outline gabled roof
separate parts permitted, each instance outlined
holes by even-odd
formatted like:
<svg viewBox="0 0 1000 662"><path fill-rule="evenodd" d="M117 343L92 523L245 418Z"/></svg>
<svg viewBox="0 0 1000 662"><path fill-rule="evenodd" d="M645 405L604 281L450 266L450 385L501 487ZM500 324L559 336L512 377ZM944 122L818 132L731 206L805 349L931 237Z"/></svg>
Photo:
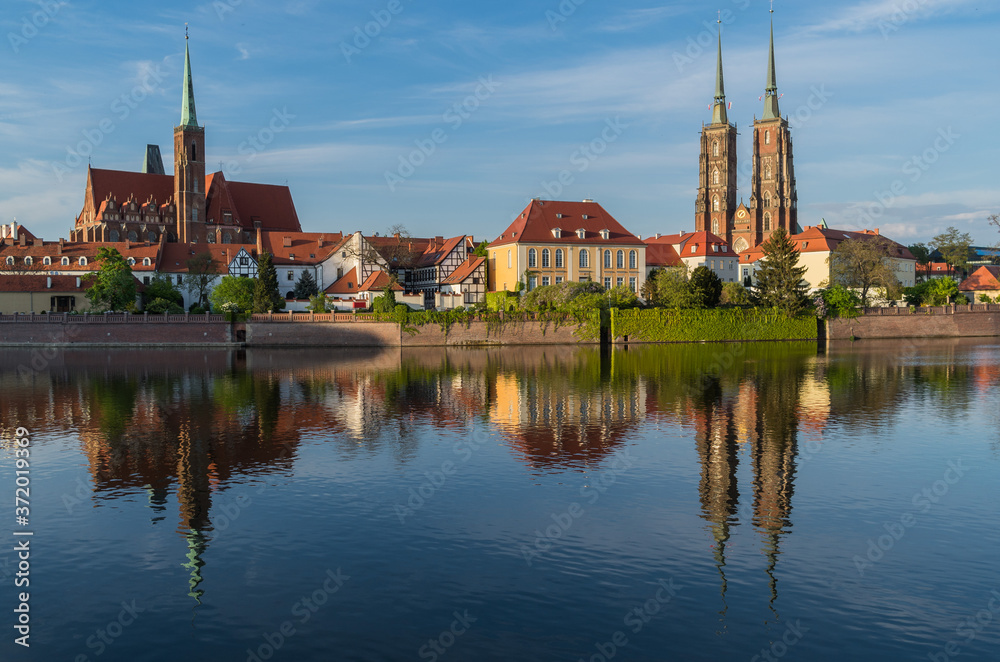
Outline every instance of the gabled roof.
<svg viewBox="0 0 1000 662"><path fill-rule="evenodd" d="M404 288L397 283L399 282L393 282L388 275L383 270L379 270L372 273L358 289L359 292L380 291L392 283L392 291L404 291Z"/></svg>
<svg viewBox="0 0 1000 662"><path fill-rule="evenodd" d="M278 265L305 264L310 265L319 264L324 261L344 243L344 236L340 233L294 232L277 231L261 232L261 240L262 248L273 255L273 264Z"/></svg>
<svg viewBox="0 0 1000 662"><path fill-rule="evenodd" d="M975 270L970 276L959 285L959 291L983 291L1000 290L1000 266L994 265L984 265Z"/></svg>
<svg viewBox="0 0 1000 662"><path fill-rule="evenodd" d="M263 230L301 232L301 225L288 187L263 184L236 182L228 181L221 171L206 176L206 212L208 219L213 219L217 223L222 223L224 211L228 209L233 215L233 221L248 230L254 230L255 221L260 221Z"/></svg>
<svg viewBox="0 0 1000 662"><path fill-rule="evenodd" d="M356 268L352 268L339 279L329 286L324 292L327 294L356 294L359 292Z"/></svg>
<svg viewBox="0 0 1000 662"><path fill-rule="evenodd" d="M530 243L608 245L642 245L642 241L633 235L596 202L541 201L536 199L532 201L489 247L499 246L514 243ZM608 230L608 239L602 239L601 230ZM556 238L553 233L556 228L561 230L560 237ZM584 239L577 236L577 230L584 230Z"/></svg>
<svg viewBox="0 0 1000 662"><path fill-rule="evenodd" d="M97 254L101 247L115 248L126 259L131 258L135 260L133 271L154 270L160 250L160 244L113 242L63 242L61 250L59 242L44 242L35 239L29 246L0 244L0 271L6 264L6 259L9 255L15 257L15 266L24 267L24 258L31 256L33 263L30 268L46 271L51 270L94 271L98 269ZM44 257L51 258L52 265L42 265ZM150 258L150 266L143 267L142 262L144 258ZM81 257L87 258L87 265L78 265ZM69 258L69 265L62 265L61 261L63 257Z"/></svg>
<svg viewBox="0 0 1000 662"><path fill-rule="evenodd" d="M662 235L644 240L648 247L666 246L672 248L680 258L703 257L729 257L734 258L738 257L724 239L710 232L703 231L670 235ZM647 264L649 264L649 258L647 252Z"/></svg>
<svg viewBox="0 0 1000 662"><path fill-rule="evenodd" d="M95 210L100 210L103 203L109 196L114 197L120 205L133 196L139 204L144 204L152 197L158 205L165 205L174 195L174 179L172 175L166 175L88 168L89 193L94 203Z"/></svg>
<svg viewBox="0 0 1000 662"><path fill-rule="evenodd" d="M473 256L469 258L451 273L441 284L460 284L468 278L475 274L478 268L484 264L486 258Z"/></svg>
<svg viewBox="0 0 1000 662"><path fill-rule="evenodd" d="M681 266L683 263L673 245L668 244L647 242L646 254L646 267L658 267L663 268Z"/></svg>
<svg viewBox="0 0 1000 662"><path fill-rule="evenodd" d="M187 261L199 254L208 252L217 263L220 275L227 275L229 266L234 258L244 249L252 256L256 253L256 246L249 244L214 244L200 243L196 244L178 243L168 243L164 246L158 270L161 272L182 274L188 272Z"/></svg>

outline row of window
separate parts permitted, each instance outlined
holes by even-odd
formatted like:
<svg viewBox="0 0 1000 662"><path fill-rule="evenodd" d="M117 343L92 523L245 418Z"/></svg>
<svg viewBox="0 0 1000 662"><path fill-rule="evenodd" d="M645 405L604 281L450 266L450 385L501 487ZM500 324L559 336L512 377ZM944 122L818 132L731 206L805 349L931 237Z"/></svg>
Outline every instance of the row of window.
<svg viewBox="0 0 1000 662"><path fill-rule="evenodd" d="M539 255L537 249L531 247L528 251L528 268L537 268ZM552 254L548 248L543 248L541 252L541 268L550 268ZM589 250L581 249L579 253L579 267L584 268L589 268ZM624 250L618 250L615 257L615 263L618 269L625 269L625 254ZM554 253L554 268L562 268L564 264L562 249L556 249ZM638 254L636 250L630 250L628 256L629 269L637 269ZM604 250L604 268L612 269L612 250ZM512 253L508 250L508 268L512 268Z"/></svg>
<svg viewBox="0 0 1000 662"><path fill-rule="evenodd" d="M77 262L79 266L88 266L88 257L80 257ZM60 261L62 266L70 266L70 258L63 256ZM52 258L47 256L42 258L42 264L48 266L52 264ZM15 258L9 255L6 259L6 265L11 266L15 265ZM24 264L28 266L33 265L33 259L30 255L24 258ZM143 266L151 266L151 259L147 257L142 260ZM133 258L129 257L126 261L130 266L134 266L137 261Z"/></svg>

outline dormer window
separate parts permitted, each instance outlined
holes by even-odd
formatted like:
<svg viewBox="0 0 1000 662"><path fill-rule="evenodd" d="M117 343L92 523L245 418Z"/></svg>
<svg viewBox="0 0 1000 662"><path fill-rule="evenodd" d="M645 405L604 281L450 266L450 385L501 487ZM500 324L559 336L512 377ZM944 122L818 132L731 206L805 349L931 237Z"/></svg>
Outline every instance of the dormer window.
<svg viewBox="0 0 1000 662"><path fill-rule="evenodd" d="M696 253L697 247L697 245L692 245L690 249L691 254Z"/></svg>
<svg viewBox="0 0 1000 662"><path fill-rule="evenodd" d="M557 213L556 216L556 217L560 219L565 218L565 214L561 213Z"/></svg>
<svg viewBox="0 0 1000 662"><path fill-rule="evenodd" d="M585 220L591 219L592 217L592 216L587 214L583 214L582 217Z"/></svg>
<svg viewBox="0 0 1000 662"><path fill-rule="evenodd" d="M87 266L88 262L86 257L81 257L78 262L79 266Z"/></svg>
<svg viewBox="0 0 1000 662"><path fill-rule="evenodd" d="M25 265L31 266L33 263L33 258L29 256L24 258L24 261Z"/></svg>
<svg viewBox="0 0 1000 662"><path fill-rule="evenodd" d="M586 230L582 228L581 228L576 231L576 233L579 239L584 239L586 236Z"/></svg>
<svg viewBox="0 0 1000 662"><path fill-rule="evenodd" d="M126 261L129 266L134 266L136 262L134 258L130 257L126 260Z"/></svg>
<svg viewBox="0 0 1000 662"><path fill-rule="evenodd" d="M719 249L719 246L716 244L714 244L713 243L712 248L713 253L717 253Z"/></svg>
<svg viewBox="0 0 1000 662"><path fill-rule="evenodd" d="M602 239L607 240L609 239L610 233L608 229L603 229L600 231L600 235Z"/></svg>
<svg viewBox="0 0 1000 662"><path fill-rule="evenodd" d="M562 231L561 228L553 228L552 231L553 237L560 240Z"/></svg>
<svg viewBox="0 0 1000 662"><path fill-rule="evenodd" d="M9 266L13 266L15 262L14 257L9 255L6 259L6 264Z"/></svg>
<svg viewBox="0 0 1000 662"><path fill-rule="evenodd" d="M147 258L143 258L142 264L144 265L142 266L151 266L151 262L150 258L146 257Z"/></svg>
<svg viewBox="0 0 1000 662"><path fill-rule="evenodd" d="M43 265L51 265L51 258L49 257L44 257L43 260Z"/></svg>
<svg viewBox="0 0 1000 662"><path fill-rule="evenodd" d="M68 257L63 257L61 260L61 265L63 266L67 266L71 263Z"/></svg>

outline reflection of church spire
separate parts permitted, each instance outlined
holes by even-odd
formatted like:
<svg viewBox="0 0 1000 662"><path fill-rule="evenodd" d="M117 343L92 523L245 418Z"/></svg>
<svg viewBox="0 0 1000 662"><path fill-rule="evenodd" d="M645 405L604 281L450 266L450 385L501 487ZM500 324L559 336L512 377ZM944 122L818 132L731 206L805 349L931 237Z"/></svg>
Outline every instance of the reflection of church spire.
<svg viewBox="0 0 1000 662"><path fill-rule="evenodd" d="M184 422L179 432L177 475L178 479L178 497L181 513L180 532L185 535L188 547L187 562L181 566L190 571L189 594L200 604L204 591L198 587L203 580L201 569L205 564L202 557L207 548L207 542L204 532L212 529L208 515L210 507L210 493L209 478L210 470L208 454L197 441L193 441L189 425Z"/></svg>
<svg viewBox="0 0 1000 662"><path fill-rule="evenodd" d="M702 508L702 517L712 523L711 528L714 541L713 554L720 577L720 592L723 605L720 615L724 617L728 608L726 597L728 585L725 573L726 560L725 556L726 546L730 536L730 522L736 516L739 496L736 473L738 465L736 430L732 408L723 404L721 388L718 382L713 380L693 403L695 407L696 444L701 464L701 475L699 491Z"/></svg>

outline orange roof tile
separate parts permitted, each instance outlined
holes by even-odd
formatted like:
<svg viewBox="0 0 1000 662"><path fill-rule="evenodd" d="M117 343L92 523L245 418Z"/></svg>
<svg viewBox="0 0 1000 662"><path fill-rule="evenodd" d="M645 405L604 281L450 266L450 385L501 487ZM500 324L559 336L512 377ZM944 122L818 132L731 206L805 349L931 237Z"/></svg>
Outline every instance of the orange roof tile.
<svg viewBox="0 0 1000 662"><path fill-rule="evenodd" d="M325 291L326 294L355 294L359 291L357 285L357 269L353 268L342 277L329 286Z"/></svg>
<svg viewBox="0 0 1000 662"><path fill-rule="evenodd" d="M679 266L683 264L681 259L674 247L670 244L658 243L652 243L647 240L646 257L646 267L658 267L662 268Z"/></svg>
<svg viewBox="0 0 1000 662"><path fill-rule="evenodd" d="M451 273L441 284L459 284L474 274L485 262L486 258L473 256L469 258Z"/></svg>
<svg viewBox="0 0 1000 662"><path fill-rule="evenodd" d="M959 286L959 291L975 291L1000 290L1000 266L986 265L978 268L965 280Z"/></svg>
<svg viewBox="0 0 1000 662"><path fill-rule="evenodd" d="M361 292L376 291L381 291L392 282L388 274L381 270L378 270L371 274L357 290ZM395 281L392 286L392 290L397 291L402 291L405 289Z"/></svg>
<svg viewBox="0 0 1000 662"><path fill-rule="evenodd" d="M570 244L642 245L642 241L628 231L597 203L532 200L524 210L489 247L498 246L516 242ZM599 233L607 229L610 237L605 241ZM552 232L557 228L562 231L557 239ZM584 230L584 239L577 236L577 230Z"/></svg>

